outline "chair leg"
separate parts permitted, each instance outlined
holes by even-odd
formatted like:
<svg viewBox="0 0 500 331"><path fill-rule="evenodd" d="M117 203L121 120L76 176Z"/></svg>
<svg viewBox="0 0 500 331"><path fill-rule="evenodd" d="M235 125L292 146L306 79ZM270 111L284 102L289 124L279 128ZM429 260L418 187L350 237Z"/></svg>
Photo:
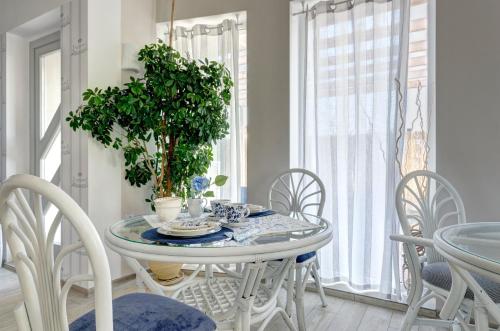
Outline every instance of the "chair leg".
<svg viewBox="0 0 500 331"><path fill-rule="evenodd" d="M322 303L322 307L327 307L327 303L323 288L318 271L316 264L313 264L312 269L312 275L315 281L315 284L320 296Z"/></svg>
<svg viewBox="0 0 500 331"><path fill-rule="evenodd" d="M250 331L251 311L244 311L243 313L242 311L241 324L241 330L244 331Z"/></svg>
<svg viewBox="0 0 500 331"><path fill-rule="evenodd" d="M489 330L489 325L488 314L487 309L486 309L484 304L478 299L476 294L474 301L474 317L476 328L476 330L482 331Z"/></svg>
<svg viewBox="0 0 500 331"><path fill-rule="evenodd" d="M240 309L237 313L234 324L234 330L237 331L250 331L251 319L251 310L247 309L244 310Z"/></svg>
<svg viewBox="0 0 500 331"><path fill-rule="evenodd" d="M137 273L136 275L136 281L135 279L136 284L136 288L137 287L139 292L146 292L146 290L144 282Z"/></svg>
<svg viewBox="0 0 500 331"><path fill-rule="evenodd" d="M410 331L414 323L417 316L419 310L419 306L414 306L414 304L410 304L402 322L400 330L403 331Z"/></svg>
<svg viewBox="0 0 500 331"><path fill-rule="evenodd" d="M462 331L462 328L460 324L458 323L454 323L452 326L452 331Z"/></svg>
<svg viewBox="0 0 500 331"><path fill-rule="evenodd" d="M279 307L276 307L272 313L262 322L258 330L259 331L264 331L267 326L269 323L277 313L280 313L288 327L291 331L297 331L297 329L293 323L291 319L287 314L286 311Z"/></svg>
<svg viewBox="0 0 500 331"><path fill-rule="evenodd" d="M16 320L18 328L19 331L30 331L31 329L27 312L24 302L22 302L22 303L18 305L14 311L15 320Z"/></svg>
<svg viewBox="0 0 500 331"><path fill-rule="evenodd" d="M305 331L306 329L305 323L304 300L304 288L302 285L302 266L297 266L295 269L295 300L296 312L298 324L298 331Z"/></svg>
<svg viewBox="0 0 500 331"><path fill-rule="evenodd" d="M297 331L297 329L293 323L291 319L283 309L279 309L279 312L282 316L289 329L292 331Z"/></svg>
<svg viewBox="0 0 500 331"><path fill-rule="evenodd" d="M206 264L205 267L205 279L208 280L213 278L213 265L209 264Z"/></svg>
<svg viewBox="0 0 500 331"><path fill-rule="evenodd" d="M293 305L294 301L294 288L295 284L294 279L294 273L295 267L296 266L292 265L289 270L288 278L286 284L286 291L287 289L286 298L286 307L285 309L288 316L292 316Z"/></svg>
<svg viewBox="0 0 500 331"><path fill-rule="evenodd" d="M402 322L400 331L410 331L414 324L421 306L434 297L431 291L427 290L424 296L420 290L419 295L412 298L411 302L408 303L408 309Z"/></svg>

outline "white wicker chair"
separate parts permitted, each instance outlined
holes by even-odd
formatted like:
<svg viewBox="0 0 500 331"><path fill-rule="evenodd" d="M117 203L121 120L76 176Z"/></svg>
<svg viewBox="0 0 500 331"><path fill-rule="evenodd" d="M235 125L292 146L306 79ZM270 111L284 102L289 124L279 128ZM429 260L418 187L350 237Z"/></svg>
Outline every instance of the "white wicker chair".
<svg viewBox="0 0 500 331"><path fill-rule="evenodd" d="M270 187L268 196L269 208L282 214L294 217L306 214L313 214L318 216L322 216L325 200L325 189L323 184L319 177L312 172L304 169L294 168L286 171L278 175L272 183ZM297 257L295 264L295 268L290 268L290 271L287 282L287 299L286 310L290 317L294 299L295 303L299 330L305 330L304 301L304 290L311 275L315 281L315 284L320 295L323 307L327 306L326 299L318 271L319 267L316 252L311 252ZM294 275L295 270L295 282L293 282Z"/></svg>
<svg viewBox="0 0 500 331"><path fill-rule="evenodd" d="M56 186L37 177L29 175L14 175L3 183L0 189L0 220L6 239L14 260L24 299L23 303L16 308L15 314L18 327L21 331L30 330L52 331L75 330L87 330L112 331L114 326L126 331L130 325L134 330L143 325L145 330L154 325L173 326L176 318L188 316L184 321L184 326L195 318L196 330L215 330L215 323L198 310L166 297L144 293L130 294L112 300L111 276L105 250L94 226L83 210L64 192ZM95 310L84 315L69 325L66 312L66 302L69 291L74 283L93 281L95 292ZM73 252L85 250L91 269L88 274L70 276L61 286L61 267L65 258ZM58 254L54 253L53 243L56 232L63 219L73 228L79 237L79 241L63 246ZM59 210L52 224L45 224L44 209L51 204ZM25 197L30 197L31 205ZM144 323L139 322L140 318Z"/></svg>
<svg viewBox="0 0 500 331"><path fill-rule="evenodd" d="M427 324L435 326L448 327L461 330L457 321L434 320L417 317L420 308L431 299L435 299L444 303L449 294L451 283L451 273L445 259L434 249L432 238L436 230L447 225L465 223L466 217L464 206L459 194L448 181L434 172L421 170L412 172L404 177L398 185L396 192L396 207L402 230L404 235L392 235L391 239L402 242L405 259L408 267L410 278L410 287L408 293L408 309L401 326L401 330L410 330L414 324ZM470 303L462 304L461 311L467 312L470 308ZM462 303L463 298L456 298ZM455 316L456 311L450 315ZM419 230L415 231L418 226Z"/></svg>

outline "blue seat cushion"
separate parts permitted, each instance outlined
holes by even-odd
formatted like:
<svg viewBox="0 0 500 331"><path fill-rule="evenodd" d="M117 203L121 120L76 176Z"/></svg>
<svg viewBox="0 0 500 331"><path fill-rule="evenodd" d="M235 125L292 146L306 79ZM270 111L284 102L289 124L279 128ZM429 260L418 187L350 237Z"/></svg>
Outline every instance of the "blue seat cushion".
<svg viewBox="0 0 500 331"><path fill-rule="evenodd" d="M444 262L438 262L429 264L423 266L422 271L422 278L430 284L449 291L452 284L452 278L448 263ZM470 273L478 283L495 303L500 303L500 283L495 282L483 276L474 273ZM469 289L467 289L465 297L472 300L474 299L474 293Z"/></svg>
<svg viewBox="0 0 500 331"><path fill-rule="evenodd" d="M310 259L315 256L316 256L316 252L311 252L307 253L300 255L296 257L296 263L302 263Z"/></svg>
<svg viewBox="0 0 500 331"><path fill-rule="evenodd" d="M158 295L143 293L132 293L113 300L113 321L114 331L158 331L162 330L175 331L193 330L200 331L212 331L216 329L216 324L210 318L200 311L194 308L173 299ZM79 331L96 330L95 321L95 311L91 311L71 323L69 327L69 331Z"/></svg>

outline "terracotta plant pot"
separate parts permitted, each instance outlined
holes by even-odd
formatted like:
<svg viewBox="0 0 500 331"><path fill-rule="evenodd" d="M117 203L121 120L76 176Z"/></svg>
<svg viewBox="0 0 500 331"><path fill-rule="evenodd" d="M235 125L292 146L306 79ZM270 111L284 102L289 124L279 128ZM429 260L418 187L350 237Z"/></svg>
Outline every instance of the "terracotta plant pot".
<svg viewBox="0 0 500 331"><path fill-rule="evenodd" d="M181 270L183 264L169 263L151 261L148 263L151 270L158 280L165 285L172 285L179 282L183 279L184 275Z"/></svg>
<svg viewBox="0 0 500 331"><path fill-rule="evenodd" d="M165 197L163 198L159 198L154 200L155 207L156 213L159 217L161 221L167 222L176 219L181 210L182 201L181 198L173 197Z"/></svg>
<svg viewBox="0 0 500 331"><path fill-rule="evenodd" d="M183 274L181 270L183 264L156 262L152 261L148 263L150 268L158 280L166 285L169 285L177 283L183 279ZM181 210L182 202L180 198L172 197L166 197L162 198L154 199L156 213L159 217L161 221L167 222L172 221L177 218Z"/></svg>

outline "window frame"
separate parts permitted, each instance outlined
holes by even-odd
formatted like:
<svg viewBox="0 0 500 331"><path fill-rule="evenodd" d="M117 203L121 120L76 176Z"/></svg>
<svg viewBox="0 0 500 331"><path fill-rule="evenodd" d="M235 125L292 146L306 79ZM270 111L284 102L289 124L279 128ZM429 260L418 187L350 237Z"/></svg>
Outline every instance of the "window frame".
<svg viewBox="0 0 500 331"><path fill-rule="evenodd" d="M57 136L62 134L61 130L62 86L62 53L60 31L56 32L31 42L29 48L30 60L29 58L30 88L30 121L29 125L30 129L30 152L29 156L30 168L30 172L36 176L41 177L41 163L53 145L56 140ZM40 61L42 56L58 50L61 51L61 77L60 81L61 87L61 100L42 137L41 132L41 125L42 115L40 91L41 91L40 80ZM48 180L53 184L57 186L61 186L61 178L62 154L61 161L52 178ZM59 228L57 236L54 242L54 248L57 252L60 248L60 244L62 240L62 223ZM44 218L50 213L52 205L45 200L42 200Z"/></svg>
<svg viewBox="0 0 500 331"><path fill-rule="evenodd" d="M59 31L41 38L30 43L30 88L31 86L30 100L30 169L33 174L40 176L41 174L40 163L45 154L48 150L61 130L61 122L60 118L61 110L61 103L58 107L42 138L41 135L41 124L40 89L40 60L42 56L57 50L61 50L60 33ZM60 164L51 181L54 185L60 185Z"/></svg>

